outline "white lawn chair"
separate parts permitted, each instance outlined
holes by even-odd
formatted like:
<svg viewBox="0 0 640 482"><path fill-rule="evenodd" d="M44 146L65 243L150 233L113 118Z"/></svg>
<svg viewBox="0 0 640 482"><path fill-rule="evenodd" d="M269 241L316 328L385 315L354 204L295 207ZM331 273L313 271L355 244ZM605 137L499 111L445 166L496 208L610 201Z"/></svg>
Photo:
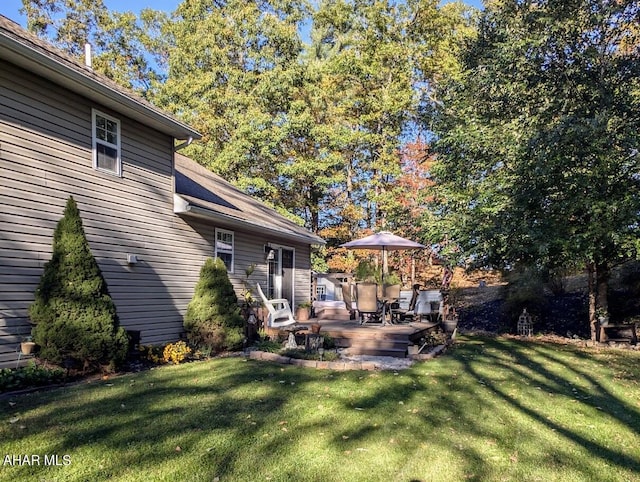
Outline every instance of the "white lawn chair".
<svg viewBox="0 0 640 482"><path fill-rule="evenodd" d="M297 323L293 316L289 303L287 299L267 299L260 286L259 283L256 283L257 291L258 292L263 304L268 311L267 326L275 328L291 326Z"/></svg>
<svg viewBox="0 0 640 482"><path fill-rule="evenodd" d="M437 322L441 320L442 302L442 296L440 290L421 290L418 294L414 310L415 314L420 320L424 317L426 317L432 321Z"/></svg>

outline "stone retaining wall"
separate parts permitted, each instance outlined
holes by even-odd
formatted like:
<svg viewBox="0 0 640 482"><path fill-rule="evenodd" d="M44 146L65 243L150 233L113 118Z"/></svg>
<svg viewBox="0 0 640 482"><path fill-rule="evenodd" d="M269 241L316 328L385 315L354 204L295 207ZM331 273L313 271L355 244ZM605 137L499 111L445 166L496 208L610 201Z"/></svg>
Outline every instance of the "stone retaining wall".
<svg viewBox="0 0 640 482"><path fill-rule="evenodd" d="M273 353L254 350L249 352L248 356L250 359L267 361L287 365L301 366L307 368L327 369L336 371L363 370L369 371L389 369L398 369L386 367L381 363L374 361L345 361L341 360L335 361L326 361L310 360L288 357ZM434 358L445 351L447 345L439 345L427 353L408 356L414 360L426 360Z"/></svg>

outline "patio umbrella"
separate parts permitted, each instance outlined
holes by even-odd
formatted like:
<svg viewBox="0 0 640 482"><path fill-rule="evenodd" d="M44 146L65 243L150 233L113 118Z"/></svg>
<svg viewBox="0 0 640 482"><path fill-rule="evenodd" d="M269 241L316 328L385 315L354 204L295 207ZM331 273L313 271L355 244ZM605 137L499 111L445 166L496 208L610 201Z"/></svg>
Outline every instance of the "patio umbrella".
<svg viewBox="0 0 640 482"><path fill-rule="evenodd" d="M356 240L345 243L339 246L351 249L365 249L382 251L383 265L382 280L384 283L384 276L387 269L387 250L400 250L426 248L426 246L399 236L387 231L381 231L381 232Z"/></svg>

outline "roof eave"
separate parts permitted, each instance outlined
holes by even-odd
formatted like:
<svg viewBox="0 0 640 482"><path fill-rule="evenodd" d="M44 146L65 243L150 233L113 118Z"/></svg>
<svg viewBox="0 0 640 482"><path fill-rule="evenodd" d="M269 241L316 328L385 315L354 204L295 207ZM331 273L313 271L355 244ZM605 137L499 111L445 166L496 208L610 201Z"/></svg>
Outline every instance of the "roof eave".
<svg viewBox="0 0 640 482"><path fill-rule="evenodd" d="M224 223L230 226L253 230L259 229L263 232L267 232L271 234L279 237L296 241L311 245L325 245L326 241L310 232L308 235L285 230L275 229L262 223L242 219L197 206L189 202L177 194L174 194L174 213L182 215L186 215L193 216Z"/></svg>
<svg viewBox="0 0 640 482"><path fill-rule="evenodd" d="M158 110L153 109L134 98L126 96L107 85L101 84L80 70L75 70L56 59L45 55L37 49L10 37L0 35L0 57L5 59L27 70L37 74L80 95L105 106L177 139L201 138L201 134L187 125Z"/></svg>

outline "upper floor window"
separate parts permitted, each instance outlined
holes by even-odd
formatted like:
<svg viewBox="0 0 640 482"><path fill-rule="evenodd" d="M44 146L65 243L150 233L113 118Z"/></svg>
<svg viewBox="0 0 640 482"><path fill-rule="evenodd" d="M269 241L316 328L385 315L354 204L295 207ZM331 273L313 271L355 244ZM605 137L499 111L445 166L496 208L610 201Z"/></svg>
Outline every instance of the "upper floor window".
<svg viewBox="0 0 640 482"><path fill-rule="evenodd" d="M221 259L224 263L228 272L233 273L234 269L234 232L220 229L216 229L215 256Z"/></svg>
<svg viewBox="0 0 640 482"><path fill-rule="evenodd" d="M95 169L120 176L122 172L121 165L121 146L120 121L94 109L92 112L92 119L93 133L92 137L93 163Z"/></svg>

